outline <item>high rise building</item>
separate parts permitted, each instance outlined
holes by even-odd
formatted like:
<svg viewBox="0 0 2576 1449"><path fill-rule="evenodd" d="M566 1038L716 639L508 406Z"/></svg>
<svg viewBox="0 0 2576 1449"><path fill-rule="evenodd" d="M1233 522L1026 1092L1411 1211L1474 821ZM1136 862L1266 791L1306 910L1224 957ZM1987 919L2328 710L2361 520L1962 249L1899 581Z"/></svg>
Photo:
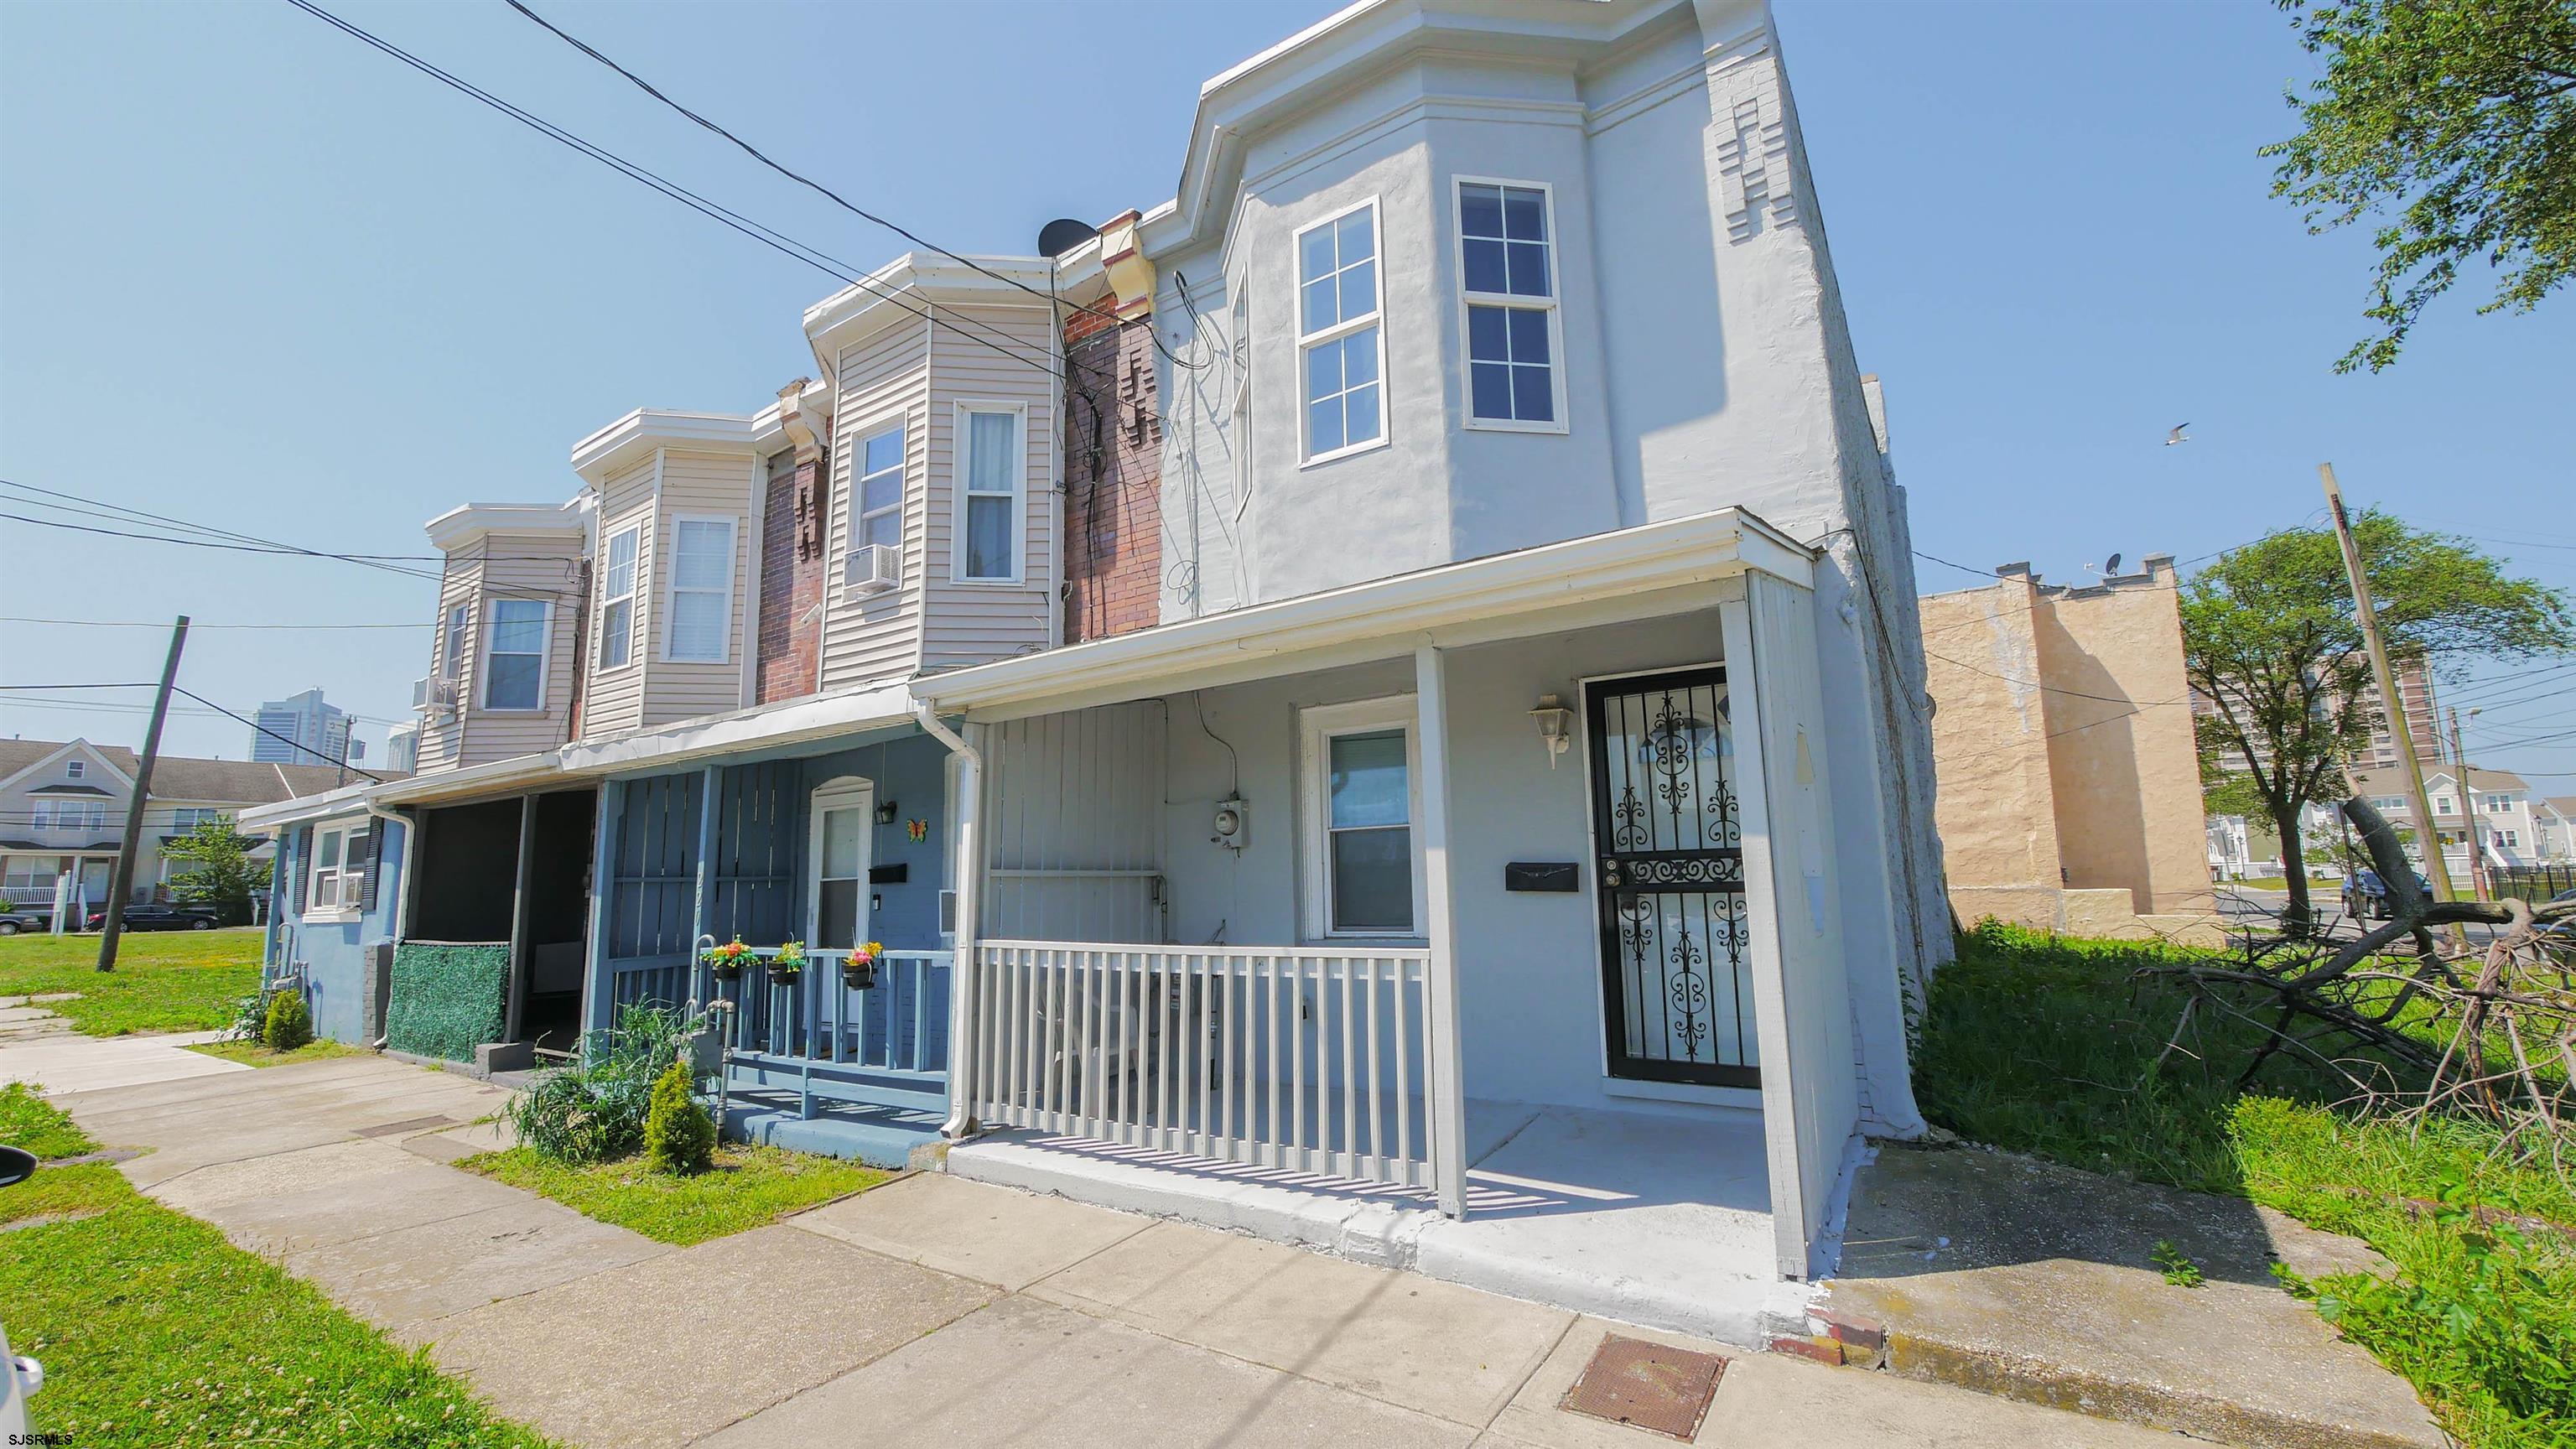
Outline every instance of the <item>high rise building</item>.
<svg viewBox="0 0 2576 1449"><path fill-rule="evenodd" d="M2419 761L2428 768L2446 759L2429 671L2422 658L2391 661L2400 704ZM2372 725L2371 739L2353 763L2361 769L2392 769L2401 765L2396 741L2374 689L2365 699Z"/></svg>
<svg viewBox="0 0 2576 1449"><path fill-rule="evenodd" d="M420 730L417 722L394 726L389 732L386 746L385 769L407 774L417 771L417 756Z"/></svg>
<svg viewBox="0 0 2576 1449"><path fill-rule="evenodd" d="M256 727L251 734L249 759L259 762L336 765L364 759L364 743L351 737L352 717L326 701L317 687L284 700L263 703L255 714Z"/></svg>

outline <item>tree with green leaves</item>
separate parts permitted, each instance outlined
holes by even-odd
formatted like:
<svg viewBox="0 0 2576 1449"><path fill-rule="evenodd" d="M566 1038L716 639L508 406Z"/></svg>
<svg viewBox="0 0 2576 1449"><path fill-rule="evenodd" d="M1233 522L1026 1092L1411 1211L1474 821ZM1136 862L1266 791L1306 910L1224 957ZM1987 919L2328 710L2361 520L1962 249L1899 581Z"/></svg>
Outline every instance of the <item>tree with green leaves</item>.
<svg viewBox="0 0 2576 1449"><path fill-rule="evenodd" d="M2326 59L2326 74L2289 98L2305 128L2260 153L2280 159L2272 192L2302 207L2312 233L2341 228L2371 213L2386 218L2373 235L2379 258L2368 315L2380 330L2354 345L2336 364L2337 371L2387 368L2426 305L2453 285L2463 264L2482 258L2501 273L2494 298L2479 310L2527 312L2576 272L2576 0L2343 0L2310 6L2303 0L2277 0L2294 15L2305 49Z"/></svg>
<svg viewBox="0 0 2576 1449"><path fill-rule="evenodd" d="M180 902L214 907L226 924L243 924L250 919L252 898L270 879L270 865L252 861L248 853L254 842L237 834L229 817L215 816L201 819L188 834L164 844L161 854L170 859L191 862L193 867L171 878L172 892Z"/></svg>
<svg viewBox="0 0 2576 1449"><path fill-rule="evenodd" d="M2376 695L2339 546L2329 528L2282 531L2222 556L2187 582L2179 598L2190 687L2212 706L2197 719L2206 804L2212 811L2260 816L2271 821L2280 840L2290 899L2283 924L2296 933L2313 924L2299 820L2309 800L2339 799L2345 766L2369 740ZM2449 669L2477 659L2509 661L2576 651L2576 628L2565 596L2540 584L2513 576L2462 538L2419 530L2374 509L2355 516L2351 524L2392 661L2423 659Z"/></svg>

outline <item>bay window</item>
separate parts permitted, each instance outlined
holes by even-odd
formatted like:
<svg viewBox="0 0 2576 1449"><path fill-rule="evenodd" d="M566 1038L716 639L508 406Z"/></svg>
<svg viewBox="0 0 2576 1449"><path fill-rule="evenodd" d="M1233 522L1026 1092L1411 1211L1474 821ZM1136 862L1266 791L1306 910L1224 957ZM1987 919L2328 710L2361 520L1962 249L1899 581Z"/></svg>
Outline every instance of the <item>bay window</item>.
<svg viewBox="0 0 2576 1449"><path fill-rule="evenodd" d="M670 581L663 658L671 662L725 663L729 656L736 523L731 517L697 517L682 515L672 519Z"/></svg>
<svg viewBox="0 0 2576 1449"><path fill-rule="evenodd" d="M1544 186L1464 179L1457 181L1461 299L1467 333L1467 426L1527 431L1564 431L1563 396L1550 192Z"/></svg>
<svg viewBox="0 0 2576 1449"><path fill-rule="evenodd" d="M551 606L546 600L493 600L489 617L489 643L485 654L483 708L488 711L509 712L539 711L544 707L545 668Z"/></svg>
<svg viewBox="0 0 2576 1449"><path fill-rule="evenodd" d="M1385 442L1383 382L1384 351L1376 201L1372 200L1297 233L1299 342L1304 388L1304 457L1310 464L1375 446Z"/></svg>
<svg viewBox="0 0 2576 1449"><path fill-rule="evenodd" d="M1021 580L1020 558L1027 462L1023 440L1025 404L957 404L958 488L954 576L961 581L1015 583Z"/></svg>
<svg viewBox="0 0 2576 1449"><path fill-rule="evenodd" d="M602 575L602 602L598 667L612 670L629 664L633 656L633 619L641 528L639 523L618 531L609 538Z"/></svg>

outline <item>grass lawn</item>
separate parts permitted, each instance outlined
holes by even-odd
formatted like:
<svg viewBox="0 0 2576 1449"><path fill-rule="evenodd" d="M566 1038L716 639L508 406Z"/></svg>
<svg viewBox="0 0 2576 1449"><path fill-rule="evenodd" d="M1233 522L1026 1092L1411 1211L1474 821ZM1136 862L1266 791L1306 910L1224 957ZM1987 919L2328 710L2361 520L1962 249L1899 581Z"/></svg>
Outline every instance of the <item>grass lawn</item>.
<svg viewBox="0 0 2576 1449"><path fill-rule="evenodd" d="M0 937L0 997L78 991L81 999L47 1003L46 1008L68 1019L76 1030L94 1036L223 1028L233 1023L237 1001L257 990L263 933L257 926L209 931L129 933L120 939L118 968L109 974L95 971L98 936L31 934Z"/></svg>
<svg viewBox="0 0 2576 1449"><path fill-rule="evenodd" d="M256 1040L221 1041L196 1044L186 1049L208 1055L257 1067L266 1067L363 1054L358 1048L326 1039L318 1039L303 1046L283 1052L274 1052Z"/></svg>
<svg viewBox="0 0 2576 1449"><path fill-rule="evenodd" d="M81 1155L95 1150L95 1142L60 1109L52 1105L25 1083L11 1083L0 1087L0 1145L16 1146L43 1160Z"/></svg>
<svg viewBox="0 0 2576 1449"><path fill-rule="evenodd" d="M2072 941L1988 924L1962 938L1959 960L1935 978L1915 1058L1917 1092L1929 1117L1968 1138L2081 1167L2260 1201L2317 1227L2362 1238L2397 1266L2393 1284L2354 1274L2298 1285L2341 1330L2410 1379L2447 1429L2474 1449L2563 1449L2576 1443L2576 1199L2556 1176L2495 1159L2493 1131L2472 1121L2436 1121L2420 1132L2330 1106L2342 1094L2318 1071L2276 1056L2252 1091L2238 1094L2233 1081L2251 1055L2251 1028L2211 1027L2155 1068L2183 1004L2178 992L2130 976L2161 949L2129 943ZM2537 1224L2490 1223L2497 1212Z"/></svg>
<svg viewBox="0 0 2576 1449"><path fill-rule="evenodd" d="M455 1165L553 1199L597 1220L623 1226L659 1241L684 1246L763 1226L787 1214L887 1182L889 1173L850 1162L765 1146L724 1144L717 1148L713 1170L686 1178L650 1169L641 1156L585 1166L553 1162L524 1147L466 1158Z"/></svg>

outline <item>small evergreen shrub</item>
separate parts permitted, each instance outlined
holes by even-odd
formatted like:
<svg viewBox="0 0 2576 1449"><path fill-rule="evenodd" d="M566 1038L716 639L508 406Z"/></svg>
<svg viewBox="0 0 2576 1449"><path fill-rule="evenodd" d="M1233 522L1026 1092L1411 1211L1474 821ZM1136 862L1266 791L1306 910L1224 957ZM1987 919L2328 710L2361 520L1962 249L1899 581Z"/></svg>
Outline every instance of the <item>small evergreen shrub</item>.
<svg viewBox="0 0 2576 1449"><path fill-rule="evenodd" d="M718 1130L707 1110L694 1099L692 1074L685 1058L676 1057L654 1082L644 1132L648 1160L655 1169L687 1176L709 1168Z"/></svg>
<svg viewBox="0 0 2576 1449"><path fill-rule="evenodd" d="M271 1051L285 1052L308 1044L314 1039L309 1009L300 991L279 991L270 1001L262 1035L266 1045Z"/></svg>

